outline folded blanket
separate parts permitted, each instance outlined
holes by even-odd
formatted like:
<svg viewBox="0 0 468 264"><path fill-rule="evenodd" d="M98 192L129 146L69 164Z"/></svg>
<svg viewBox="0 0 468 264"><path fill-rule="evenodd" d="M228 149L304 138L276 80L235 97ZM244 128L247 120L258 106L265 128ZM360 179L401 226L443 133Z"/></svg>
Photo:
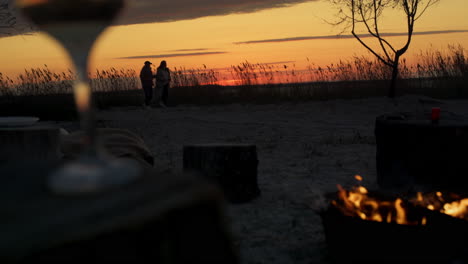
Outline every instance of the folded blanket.
<svg viewBox="0 0 468 264"><path fill-rule="evenodd" d="M151 167L154 165L154 158L144 141L137 135L127 130L111 128L97 128L97 138L100 146L103 147L106 152L112 156L119 158L129 158L138 161L142 166ZM83 148L84 132L80 130L72 133L61 132L60 141L60 148L64 159L74 159L81 153Z"/></svg>

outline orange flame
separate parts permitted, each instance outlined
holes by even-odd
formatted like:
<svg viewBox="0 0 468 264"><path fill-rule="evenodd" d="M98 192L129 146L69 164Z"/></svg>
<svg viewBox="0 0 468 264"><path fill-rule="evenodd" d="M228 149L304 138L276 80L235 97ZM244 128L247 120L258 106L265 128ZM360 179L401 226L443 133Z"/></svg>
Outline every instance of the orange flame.
<svg viewBox="0 0 468 264"><path fill-rule="evenodd" d="M364 220L374 221L378 222L395 223L403 225L413 225L420 224L416 221L412 221L408 220L406 210L403 204L403 200L399 198L394 201L381 201L368 195L368 190L362 186L355 187L348 191L342 188L342 186L338 185L338 200L332 202L333 205L342 211L345 215L352 216L356 216ZM421 220L424 224L426 223L422 220Z"/></svg>
<svg viewBox="0 0 468 264"><path fill-rule="evenodd" d="M398 198L393 201L381 200L370 196L368 190L362 186L356 186L349 190L345 190L342 186L338 185L338 198L336 201L332 201L332 204L339 209L343 214L350 216L356 216L364 220L374 221L378 222L395 223L403 225L415 225L419 224L424 225L426 224L426 219L421 219L418 221L409 220L407 216L408 214L402 199ZM355 179L362 182L362 177L356 174Z"/></svg>
<svg viewBox="0 0 468 264"><path fill-rule="evenodd" d="M332 205L339 209L342 213L348 216L358 217L364 220L374 221L379 222L394 223L402 225L427 225L427 218L424 216L416 216L413 212L411 215L411 221L408 216L409 212L402 198L397 198L393 201L387 200L380 200L374 197L370 196L368 190L362 186L353 186L350 190L346 190L341 186L337 184L338 192L338 199L332 201ZM419 191L415 197L408 200L414 205L421 206L430 210L437 211L454 217L468 220L468 198L462 199L455 195L451 195L449 203L441 192L437 192L424 195ZM359 175L355 175L355 179L360 182L364 179ZM420 219L412 219L416 217Z"/></svg>
<svg viewBox="0 0 468 264"><path fill-rule="evenodd" d="M430 210L437 211L451 216L457 218L464 219L468 220L468 198L464 198L462 199L458 197L454 200L448 203L441 192L436 192L435 195L430 193L425 195L419 192L417 194L417 199L416 204L423 206Z"/></svg>
<svg viewBox="0 0 468 264"><path fill-rule="evenodd" d="M391 223L396 223L402 225L427 225L427 218L421 215L416 217L421 219L408 219L408 208L402 199L398 198L393 201L384 200L380 200L369 195L369 191L364 186L354 186L349 190L345 190L341 185L337 185L338 189L338 199L331 202L333 206L339 209L344 215L358 217L364 220ZM408 199L412 204L455 217L468 220L468 198L461 198L455 194L445 195L440 192L430 193L424 195L419 191L414 198ZM353 176L357 181L362 182L363 178L359 175ZM449 197L449 203L444 196Z"/></svg>

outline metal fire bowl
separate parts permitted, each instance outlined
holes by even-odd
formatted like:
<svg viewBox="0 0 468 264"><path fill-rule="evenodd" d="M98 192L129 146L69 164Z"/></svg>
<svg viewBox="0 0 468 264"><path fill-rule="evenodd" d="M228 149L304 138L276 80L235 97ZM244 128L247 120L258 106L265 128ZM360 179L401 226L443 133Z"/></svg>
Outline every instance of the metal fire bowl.
<svg viewBox="0 0 468 264"><path fill-rule="evenodd" d="M347 216L330 204L329 207L319 212L325 232L327 247L331 257L336 263L361 263L365 262L376 263L468 263L468 221L451 217L447 215L422 208L408 208L414 213L423 214L427 219L427 225L403 225L366 221L356 217Z"/></svg>

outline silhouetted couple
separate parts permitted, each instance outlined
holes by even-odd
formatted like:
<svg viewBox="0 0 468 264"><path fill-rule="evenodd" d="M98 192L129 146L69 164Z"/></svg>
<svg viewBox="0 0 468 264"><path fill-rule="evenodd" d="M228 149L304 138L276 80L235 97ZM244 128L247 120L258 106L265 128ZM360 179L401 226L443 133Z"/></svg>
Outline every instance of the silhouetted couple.
<svg viewBox="0 0 468 264"><path fill-rule="evenodd" d="M145 107L149 109L153 96L153 78L157 79L156 80L156 93L157 97L156 100L158 100L161 107L166 107L168 102L168 97L169 89L171 78L169 69L167 67L167 63L163 60L158 68L157 67L156 75L153 75L151 67L152 62L145 61L144 65L140 73L140 77L145 97Z"/></svg>

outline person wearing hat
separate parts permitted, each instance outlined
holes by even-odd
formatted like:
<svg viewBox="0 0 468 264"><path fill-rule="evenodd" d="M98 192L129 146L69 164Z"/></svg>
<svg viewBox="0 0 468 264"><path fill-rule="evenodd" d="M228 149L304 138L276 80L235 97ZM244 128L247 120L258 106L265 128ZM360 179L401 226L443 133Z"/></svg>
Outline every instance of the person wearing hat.
<svg viewBox="0 0 468 264"><path fill-rule="evenodd" d="M149 108L153 95L153 75L152 71L151 66L152 63L149 61L145 61L144 65L141 70L140 73L140 78L144 92L145 99L144 103L146 108Z"/></svg>

